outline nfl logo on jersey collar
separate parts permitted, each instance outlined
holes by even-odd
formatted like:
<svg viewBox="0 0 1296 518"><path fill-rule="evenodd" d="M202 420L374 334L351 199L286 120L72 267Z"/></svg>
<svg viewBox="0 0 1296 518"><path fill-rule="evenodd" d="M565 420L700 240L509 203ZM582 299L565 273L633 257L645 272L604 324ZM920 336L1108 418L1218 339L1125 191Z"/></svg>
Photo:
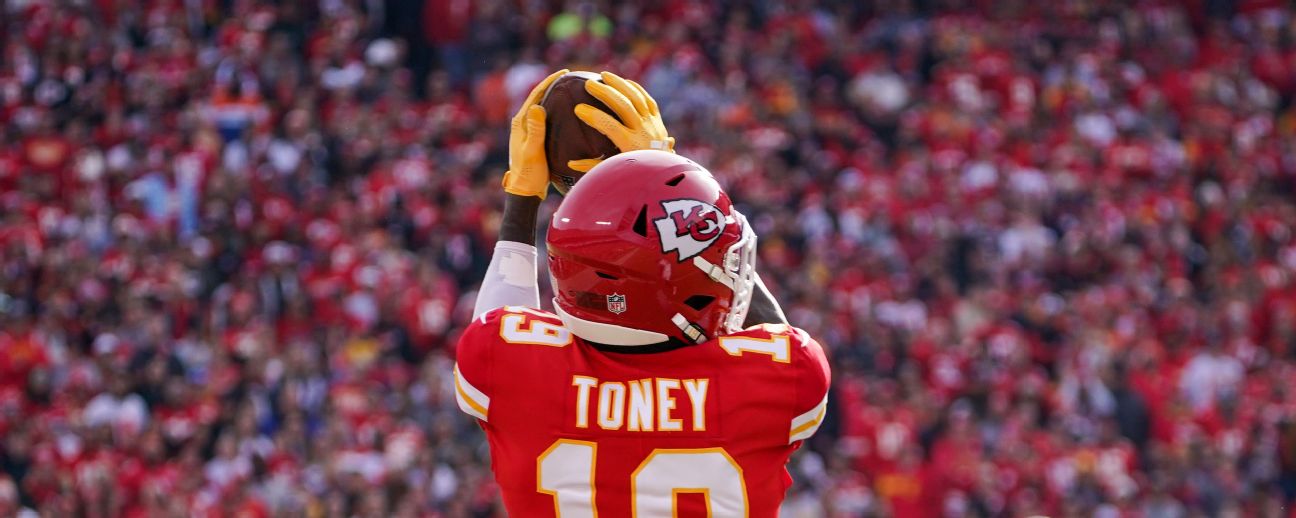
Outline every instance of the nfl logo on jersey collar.
<svg viewBox="0 0 1296 518"><path fill-rule="evenodd" d="M614 293L606 296L608 311L618 315L626 311L627 307L626 299L625 295L618 294Z"/></svg>

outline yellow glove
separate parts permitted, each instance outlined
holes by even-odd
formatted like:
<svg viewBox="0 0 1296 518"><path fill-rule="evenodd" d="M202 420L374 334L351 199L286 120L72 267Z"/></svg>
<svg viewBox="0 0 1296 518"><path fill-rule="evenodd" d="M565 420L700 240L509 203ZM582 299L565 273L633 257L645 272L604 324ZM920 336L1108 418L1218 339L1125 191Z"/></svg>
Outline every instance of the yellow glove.
<svg viewBox="0 0 1296 518"><path fill-rule="evenodd" d="M674 138L669 136L660 115L657 103L642 86L633 81L624 79L610 72L603 71L601 75L603 81L587 80L584 86L587 92L607 105L618 117L613 116L589 104L581 104L575 107L575 115L587 124L609 138L621 152L649 149L655 149L673 152ZM568 161L568 166L577 171L586 172L603 160L598 158Z"/></svg>
<svg viewBox="0 0 1296 518"><path fill-rule="evenodd" d="M535 86L512 120L511 124L509 144L509 171L505 173L503 180L504 191L521 196L536 196L543 199L547 194L549 183L549 173L544 148L545 125L546 113L539 103L549 85L569 71L565 69L553 73Z"/></svg>

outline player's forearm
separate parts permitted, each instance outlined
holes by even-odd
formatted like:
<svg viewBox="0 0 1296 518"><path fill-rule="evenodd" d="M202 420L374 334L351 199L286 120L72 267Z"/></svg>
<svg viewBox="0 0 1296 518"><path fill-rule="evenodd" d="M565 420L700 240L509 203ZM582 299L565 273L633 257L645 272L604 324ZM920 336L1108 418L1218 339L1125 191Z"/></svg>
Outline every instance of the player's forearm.
<svg viewBox="0 0 1296 518"><path fill-rule="evenodd" d="M778 303L758 275L757 275L749 310L743 327L748 327L761 324L789 324L786 317Z"/></svg>
<svg viewBox="0 0 1296 518"><path fill-rule="evenodd" d="M513 194L506 194L505 206L498 241L508 241L535 246L537 220L539 207L542 200L535 196L521 196Z"/></svg>
<svg viewBox="0 0 1296 518"><path fill-rule="evenodd" d="M540 197L506 194L505 208L498 240L475 303L474 318L490 310L504 306L519 306L539 308L539 295L537 281L538 252L535 246L536 224Z"/></svg>

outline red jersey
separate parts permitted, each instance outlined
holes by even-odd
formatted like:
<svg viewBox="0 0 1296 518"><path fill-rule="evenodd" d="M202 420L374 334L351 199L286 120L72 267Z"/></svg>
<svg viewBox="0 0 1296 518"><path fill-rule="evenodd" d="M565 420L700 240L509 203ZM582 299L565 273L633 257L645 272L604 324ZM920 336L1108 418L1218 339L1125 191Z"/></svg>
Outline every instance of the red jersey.
<svg viewBox="0 0 1296 518"><path fill-rule="evenodd" d="M483 314L466 329L459 342L455 377L459 408L478 419L489 439L493 470L510 514L532 517L726 516L775 517L791 480L784 466L792 452L818 429L825 413L830 374L824 351L804 331L781 325L762 325L693 346L652 353L606 352L572 335L555 315L529 308L505 307Z"/></svg>

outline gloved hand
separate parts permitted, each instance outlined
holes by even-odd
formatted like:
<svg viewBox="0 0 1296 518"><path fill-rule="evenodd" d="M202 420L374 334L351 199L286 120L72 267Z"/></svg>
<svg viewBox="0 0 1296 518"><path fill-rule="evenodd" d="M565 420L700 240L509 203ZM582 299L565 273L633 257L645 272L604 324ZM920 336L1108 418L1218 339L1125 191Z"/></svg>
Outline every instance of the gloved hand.
<svg viewBox="0 0 1296 518"><path fill-rule="evenodd" d="M579 104L575 109L575 115L584 122L609 138L621 152L649 149L657 149L673 153L674 138L669 136L660 115L657 103L642 86L633 81L624 79L610 72L601 72L602 82L587 79L585 86L587 92L604 103L615 113L617 118L589 104ZM603 160L594 158L569 161L568 166L575 170L586 172Z"/></svg>
<svg viewBox="0 0 1296 518"><path fill-rule="evenodd" d="M539 103L548 87L558 78L567 73L569 69L562 69L551 74L534 87L511 122L509 145L509 171L505 173L503 180L504 191L519 196L535 196L543 199L547 194L549 183L549 172L544 149L545 125L546 113Z"/></svg>

